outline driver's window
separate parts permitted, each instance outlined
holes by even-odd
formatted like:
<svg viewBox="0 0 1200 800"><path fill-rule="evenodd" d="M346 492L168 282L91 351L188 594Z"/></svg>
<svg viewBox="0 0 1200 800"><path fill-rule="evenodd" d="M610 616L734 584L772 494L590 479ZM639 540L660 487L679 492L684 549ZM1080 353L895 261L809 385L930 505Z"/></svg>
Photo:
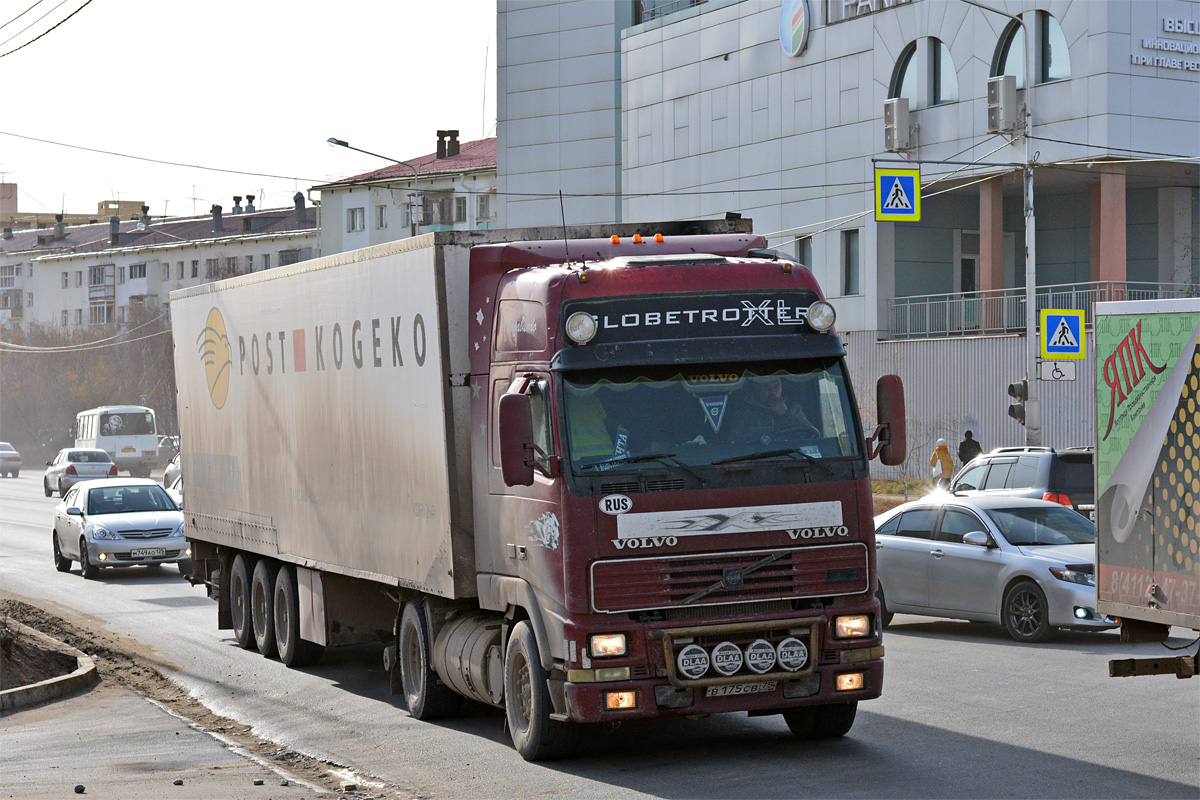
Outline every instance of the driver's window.
<svg viewBox="0 0 1200 800"><path fill-rule="evenodd" d="M980 488L987 467L987 463L969 468L961 473L955 481L954 486L954 490L976 490Z"/></svg>
<svg viewBox="0 0 1200 800"><path fill-rule="evenodd" d="M977 531L986 531L984 525L974 516L965 512L947 509L943 516L937 540L947 542L962 543L964 534Z"/></svg>
<svg viewBox="0 0 1200 800"><path fill-rule="evenodd" d="M530 382L526 390L529 397L532 415L534 443L540 450L535 456L537 462L545 469L549 470L549 458L554 454L553 441L551 430L549 407L549 391L547 382L543 379Z"/></svg>

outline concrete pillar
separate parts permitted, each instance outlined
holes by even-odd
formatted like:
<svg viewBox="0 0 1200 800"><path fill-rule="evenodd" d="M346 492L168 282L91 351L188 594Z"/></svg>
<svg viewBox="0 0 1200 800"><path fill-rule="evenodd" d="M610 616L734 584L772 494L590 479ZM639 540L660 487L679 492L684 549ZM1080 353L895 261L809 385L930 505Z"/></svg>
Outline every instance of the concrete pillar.
<svg viewBox="0 0 1200 800"><path fill-rule="evenodd" d="M1003 289L1004 269L1003 192L1002 178L996 177L983 182L979 185L980 235L980 289L985 292Z"/></svg>
<svg viewBox="0 0 1200 800"><path fill-rule="evenodd" d="M1095 267L1095 279L1104 284L1097 299L1122 299L1125 295L1125 283L1127 279L1126 247L1127 243L1126 208L1126 178L1124 165L1115 164L1111 165L1098 165L1102 169L1098 191L1092 192L1092 252L1090 261Z"/></svg>

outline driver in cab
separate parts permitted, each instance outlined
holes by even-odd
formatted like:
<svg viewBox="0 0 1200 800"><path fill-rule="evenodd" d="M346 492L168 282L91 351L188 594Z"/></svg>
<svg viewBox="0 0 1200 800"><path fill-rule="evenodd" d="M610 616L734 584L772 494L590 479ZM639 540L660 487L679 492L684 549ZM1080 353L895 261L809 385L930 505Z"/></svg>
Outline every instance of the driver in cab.
<svg viewBox="0 0 1200 800"><path fill-rule="evenodd" d="M767 445L776 434L791 430L802 436L816 437L818 431L798 404L789 404L783 394L782 380L776 375L760 378L750 378L748 384L736 397L741 401L736 407L737 413L730 422L730 436L733 441L759 441Z"/></svg>

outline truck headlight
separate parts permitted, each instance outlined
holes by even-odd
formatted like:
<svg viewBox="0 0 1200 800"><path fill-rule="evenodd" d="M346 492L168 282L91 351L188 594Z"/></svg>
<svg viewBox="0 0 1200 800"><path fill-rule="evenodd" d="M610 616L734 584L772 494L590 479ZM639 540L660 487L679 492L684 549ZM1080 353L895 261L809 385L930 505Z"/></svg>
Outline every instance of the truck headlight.
<svg viewBox="0 0 1200 800"><path fill-rule="evenodd" d="M810 326L816 331L820 333L828 332L832 327L836 318L836 314L832 306L827 301L819 300L812 303L809 307L806 313L806 318Z"/></svg>
<svg viewBox="0 0 1200 800"><path fill-rule="evenodd" d="M573 313L567 320L565 328L568 337L575 343L581 345L588 343L597 333L597 322L595 317L588 313L583 311Z"/></svg>
<svg viewBox="0 0 1200 800"><path fill-rule="evenodd" d="M589 637L589 649L592 657L612 657L626 655L626 638L624 632L615 634L594 634Z"/></svg>
<svg viewBox="0 0 1200 800"><path fill-rule="evenodd" d="M1051 567L1049 571L1058 579L1064 581L1089 586L1095 586L1095 575L1091 573L1087 573L1077 570L1070 569L1065 567Z"/></svg>
<svg viewBox="0 0 1200 800"><path fill-rule="evenodd" d="M855 615L851 616L839 616L834 618L834 639L861 638L869 636L871 632L870 621L868 615Z"/></svg>

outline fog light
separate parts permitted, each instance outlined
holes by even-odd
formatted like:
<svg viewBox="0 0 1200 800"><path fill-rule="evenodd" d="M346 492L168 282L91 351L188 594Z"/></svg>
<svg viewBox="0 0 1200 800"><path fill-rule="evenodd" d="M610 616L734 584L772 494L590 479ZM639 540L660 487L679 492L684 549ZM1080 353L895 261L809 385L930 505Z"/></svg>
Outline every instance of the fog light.
<svg viewBox="0 0 1200 800"><path fill-rule="evenodd" d="M634 709L638 707L638 692L635 690L611 692L605 693L605 709L612 711Z"/></svg>
<svg viewBox="0 0 1200 800"><path fill-rule="evenodd" d="M834 619L834 638L838 639L853 638L863 638L869 635L871 631L870 620L867 615L857 615L853 616L839 616Z"/></svg>
<svg viewBox="0 0 1200 800"><path fill-rule="evenodd" d="M108 557L108 553L100 553L98 556L98 560L101 561L107 561Z"/></svg>
<svg viewBox="0 0 1200 800"><path fill-rule="evenodd" d="M597 320L590 314L582 311L573 313L568 319L565 327L568 337L577 344L583 345L590 341L595 335L597 331Z"/></svg>
<svg viewBox="0 0 1200 800"><path fill-rule="evenodd" d="M616 634L595 634L590 637L589 649L593 657L610 657L626 655L626 638L624 633Z"/></svg>
<svg viewBox="0 0 1200 800"><path fill-rule="evenodd" d="M849 691L860 690L864 688L864 673L848 673L836 675L836 691Z"/></svg>
<svg viewBox="0 0 1200 800"><path fill-rule="evenodd" d="M1092 619L1093 613L1091 609L1084 607L1074 607L1074 614L1075 618L1083 620L1084 619Z"/></svg>
<svg viewBox="0 0 1200 800"><path fill-rule="evenodd" d="M189 547L190 548L185 548L184 552L187 557L190 558L192 557L193 553L192 549Z"/></svg>

